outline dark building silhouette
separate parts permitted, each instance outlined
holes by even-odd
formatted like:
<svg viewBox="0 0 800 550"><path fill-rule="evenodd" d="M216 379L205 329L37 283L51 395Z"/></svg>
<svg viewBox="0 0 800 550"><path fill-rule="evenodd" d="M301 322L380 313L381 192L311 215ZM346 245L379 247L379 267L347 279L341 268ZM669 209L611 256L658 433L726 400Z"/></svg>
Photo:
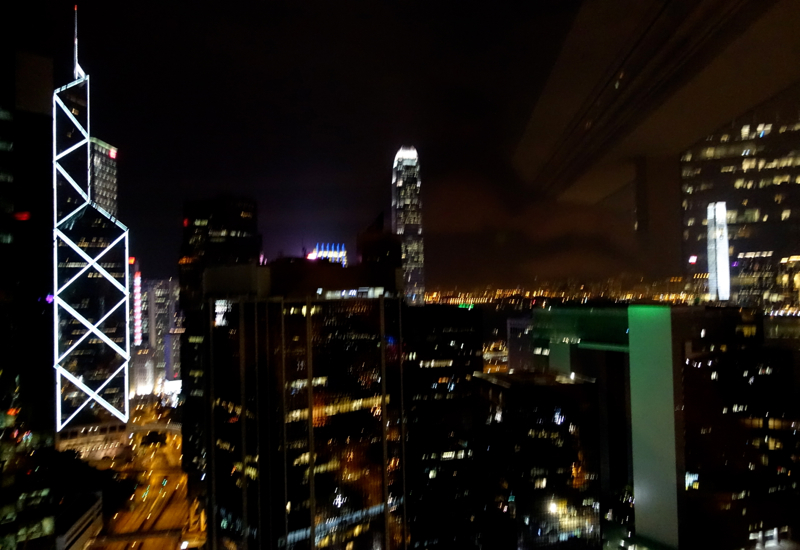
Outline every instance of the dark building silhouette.
<svg viewBox="0 0 800 550"><path fill-rule="evenodd" d="M183 467L189 478L188 486L190 498L195 499L201 510L205 509L206 479L209 445L207 432L209 383L206 374L207 347L206 334L207 317L211 314L203 297L203 274L207 267L258 263L261 253L261 239L257 227L257 206L254 200L227 196L187 202L184 207L183 236L181 244L179 264L180 308L185 315L180 354L184 400L182 407Z"/></svg>
<svg viewBox="0 0 800 550"><path fill-rule="evenodd" d="M768 344L764 338L761 313L748 309L652 306L611 306L533 310L533 346L547 348L548 373L564 380L594 379L597 390L598 432L600 450L601 512L607 518L622 523L626 531L671 547L732 549L796 539L800 509L800 493L789 477L800 440L795 429L799 425L794 360L795 348Z"/></svg>
<svg viewBox="0 0 800 550"><path fill-rule="evenodd" d="M477 406L475 472L469 491L477 505L472 512L483 546L499 549L538 548L601 548L601 507L599 475L599 432L595 381L584 379L578 381L550 374L516 373L512 374L475 374L474 383L478 395Z"/></svg>
<svg viewBox="0 0 800 550"><path fill-rule="evenodd" d="M405 538L402 453L403 447L400 310L402 299L392 279L374 279L363 266L345 268L336 263L287 257L268 265L210 268L205 273L207 360L205 373L208 379L207 409L209 498L212 505L209 539L211 547L268 548L401 548Z"/></svg>
<svg viewBox="0 0 800 550"><path fill-rule="evenodd" d="M482 475L475 463L475 423L485 420L475 418L476 397L474 384L469 383L474 372L482 370L482 317L479 311L444 305L427 305L407 308L403 311L404 358L404 390L406 397L407 434L406 461L408 516L411 548L464 548L475 543L476 527L470 519L478 506L475 500L478 494L473 485Z"/></svg>

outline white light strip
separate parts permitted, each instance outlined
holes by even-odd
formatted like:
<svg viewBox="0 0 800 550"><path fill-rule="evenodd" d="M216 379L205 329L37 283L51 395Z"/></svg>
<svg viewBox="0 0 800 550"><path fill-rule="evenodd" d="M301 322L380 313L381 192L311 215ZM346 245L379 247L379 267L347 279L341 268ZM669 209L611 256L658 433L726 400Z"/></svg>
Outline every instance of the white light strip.
<svg viewBox="0 0 800 550"><path fill-rule="evenodd" d="M61 174L75 189L88 203L89 197L87 194L61 166L57 161L55 165L56 168Z"/></svg>
<svg viewBox="0 0 800 550"><path fill-rule="evenodd" d="M88 76L84 76L80 78L71 82L66 85L56 89L54 92L54 96L66 90L78 85L82 83L86 80L88 80Z"/></svg>
<svg viewBox="0 0 800 550"><path fill-rule="evenodd" d="M66 106L58 96L54 96L56 102L77 128L82 134L87 141L89 137L88 129L84 129L82 125L77 120ZM63 153L54 158L57 160L65 154ZM87 121L88 119L88 101L87 103Z"/></svg>
<svg viewBox="0 0 800 550"><path fill-rule="evenodd" d="M87 331L66 351L58 357L57 362L61 363L66 356L73 351L93 332ZM126 302L120 301L103 317L96 323L95 327L98 327L121 306Z"/></svg>
<svg viewBox="0 0 800 550"><path fill-rule="evenodd" d="M121 292L124 294L128 291L112 276L93 259L87 254L68 237L58 229L56 229L56 234L77 253L86 261L88 262L110 282ZM97 259L114 246L119 243L122 238L126 236L123 234L110 245L107 248L104 252L98 255Z"/></svg>
<svg viewBox="0 0 800 550"><path fill-rule="evenodd" d="M126 290L125 295L125 349L130 352L130 317L127 313L130 311L129 272L128 266L125 264L125 286ZM124 388L125 396L124 400L125 406L125 422L130 416L130 394L129 390L130 386L128 362L126 361L124 375ZM129 232L125 228L125 262L130 258L129 249Z"/></svg>
<svg viewBox="0 0 800 550"><path fill-rule="evenodd" d="M74 145L68 149L62 152L56 156L56 161L68 155L75 150L88 143L88 139L84 137L84 139Z"/></svg>
<svg viewBox="0 0 800 550"><path fill-rule="evenodd" d="M707 211L707 258L709 278L709 294L713 300L726 301L730 299L730 271L729 244L727 226L727 211L725 202L716 202L708 204Z"/></svg>
<svg viewBox="0 0 800 550"><path fill-rule="evenodd" d="M124 422L127 422L126 415L110 404L97 393L84 384L68 371L62 367L58 365L57 370L60 375L66 378L72 383L78 387L98 403ZM127 363L123 363L121 367L105 381L101 388L108 384L118 374L127 367ZM78 411L76 411L63 425L73 418Z"/></svg>
<svg viewBox="0 0 800 550"><path fill-rule="evenodd" d="M87 270L94 266L98 267L98 269L102 269L95 263L99 260L126 236L124 233L92 260L87 261L87 265L83 268L57 291L56 295L58 295L67 287L71 284L81 275ZM57 235L67 242L74 248L76 245L69 239L64 237L63 233L59 230L57 230ZM118 289L124 292L119 284ZM114 283L116 281L112 278Z"/></svg>
<svg viewBox="0 0 800 550"><path fill-rule="evenodd" d="M68 221L79 212L85 208L90 202L85 202L79 206L69 214L61 219L61 221L58 221L55 225L56 228L60 226Z"/></svg>
<svg viewBox="0 0 800 550"><path fill-rule="evenodd" d="M95 334L113 349L122 357L126 360L130 359L129 354L110 339L106 334L99 330L79 313L63 300L59 297L54 297L54 303L61 306L88 329Z"/></svg>
<svg viewBox="0 0 800 550"><path fill-rule="evenodd" d="M68 423L93 399L87 393L87 398L72 414L72 415L59 426L59 430ZM127 361L97 389L96 392L102 391L113 379L120 371L123 368L127 366ZM60 365L56 365L58 388L61 388L61 376L57 375L63 372L69 372ZM127 422L129 415L126 406L126 411L124 421ZM111 406L112 410L110 412L114 413L114 411L120 412L115 407ZM59 412L60 410L60 399L58 404ZM125 371L127 377L127 367Z"/></svg>

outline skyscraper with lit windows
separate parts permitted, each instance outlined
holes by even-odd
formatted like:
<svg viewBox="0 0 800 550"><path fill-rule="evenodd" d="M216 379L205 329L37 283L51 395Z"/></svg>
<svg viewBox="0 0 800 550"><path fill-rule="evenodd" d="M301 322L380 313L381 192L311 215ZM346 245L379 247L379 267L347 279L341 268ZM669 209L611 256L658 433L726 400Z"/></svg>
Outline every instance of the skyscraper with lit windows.
<svg viewBox="0 0 800 550"><path fill-rule="evenodd" d="M116 418L124 422L128 421L128 366L130 358L128 256L128 229L96 201L97 172L92 164L93 150L90 128L90 80L77 61L77 11L73 63L73 81L55 90L52 97L52 160L53 210L52 215L53 301L54 315L53 322L56 418L57 432L69 424Z"/></svg>
<svg viewBox="0 0 800 550"><path fill-rule="evenodd" d="M91 149L92 192L95 203L113 216L117 216L118 209L117 194L117 148L94 137L90 137Z"/></svg>
<svg viewBox="0 0 800 550"><path fill-rule="evenodd" d="M424 274L424 255L422 221L421 183L419 175L419 160L415 147L402 147L396 155L393 169L392 190L392 231L402 239L402 263L406 300L411 304L423 304L425 291Z"/></svg>
<svg viewBox="0 0 800 550"><path fill-rule="evenodd" d="M712 275L724 267L730 268L730 299L742 305L798 304L800 293L800 167L800 106L797 86L738 118L689 148L682 157L683 261L688 275L697 281L709 277L709 292L715 298ZM720 221L727 222L727 242L712 248L708 241L710 224L720 227ZM709 204L725 205L714 209L713 220L709 216ZM716 261L708 255L711 249L716 251Z"/></svg>

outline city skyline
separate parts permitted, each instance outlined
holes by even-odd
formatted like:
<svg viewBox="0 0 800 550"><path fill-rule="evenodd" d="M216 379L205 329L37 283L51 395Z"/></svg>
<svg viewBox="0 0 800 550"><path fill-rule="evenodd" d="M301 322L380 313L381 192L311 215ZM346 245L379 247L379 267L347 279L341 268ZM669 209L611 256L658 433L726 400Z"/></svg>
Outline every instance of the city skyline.
<svg viewBox="0 0 800 550"><path fill-rule="evenodd" d="M96 84L98 133L118 147L120 212L132 228L132 252L140 258L142 269L154 277L174 276L181 203L184 198L207 198L226 191L258 200L266 258L298 255L319 240L344 243L354 250L356 234L381 211L389 212L390 198L384 183L391 175L393 155L403 143L413 143L425 158L428 215L427 246L437 260L427 267L431 284L471 275L459 284L490 282L498 274L479 274L449 267L454 243L471 244L476 251L487 249L479 230L467 226L454 236L446 205L453 178L465 178L467 186L491 189L495 179L520 188L507 159L524 124L520 114L528 110L578 2L559 2L536 7L517 7L488 21L475 12L454 15L446 7L380 8L358 25L321 6L319 11L256 9L246 15L226 8L213 17L201 10L187 15L167 7L155 20L145 10L96 5L79 6L83 66L101 73L124 75L147 74L163 83L163 95L142 95L122 83L128 78L109 78ZM412 26L426 41L393 46L384 33L368 32L362 49L337 34L319 34L330 18L354 29ZM356 81L351 95L335 85L310 87L300 76L309 70L312 78L331 81L323 59L317 60L301 46L303 38L311 41L316 56L324 41L332 50L325 58L344 56L343 77ZM418 76L373 93L373 78L361 72L387 72L392 62L416 58L412 71ZM498 227L490 239L500 247L493 257L503 263L513 241L524 241L514 229ZM496 84L475 89L472 81L456 74L471 66ZM168 20L182 29L198 47L190 50L162 27ZM204 92L173 94L188 82L205 80ZM207 109L203 97L225 101L228 116ZM326 123L316 127L291 114L309 110ZM520 55L535 57L543 72L523 70ZM210 63L223 77L208 83L199 72ZM441 45L436 37L443 31L453 44L464 44L464 51ZM219 131L230 132L238 124L237 138L221 144ZM258 35L256 24L276 29L269 39ZM140 109L129 111L117 108L131 96ZM504 282L524 283L528 275L516 274ZM447 75L438 70L440 63L453 64ZM129 20L124 28L106 21ZM220 46L228 52L222 59L215 52ZM280 81L264 70L286 75ZM178 55L183 69L173 70ZM268 96L257 100L263 88ZM430 59L427 48L436 49Z"/></svg>
<svg viewBox="0 0 800 550"><path fill-rule="evenodd" d="M87 5L85 21L76 6L50 0L28 7L0 67L13 77L0 85L0 256L17 269L0 270L0 350L0 545L76 548L158 548L332 550L598 548L800 548L800 488L790 480L800 460L800 233L796 230L800 156L800 67L782 60L800 57L800 4L793 0L674 0L621 0L613 4L575 0L544 0L528 7L430 6L414 1L351 11L320 3L187 9Z"/></svg>

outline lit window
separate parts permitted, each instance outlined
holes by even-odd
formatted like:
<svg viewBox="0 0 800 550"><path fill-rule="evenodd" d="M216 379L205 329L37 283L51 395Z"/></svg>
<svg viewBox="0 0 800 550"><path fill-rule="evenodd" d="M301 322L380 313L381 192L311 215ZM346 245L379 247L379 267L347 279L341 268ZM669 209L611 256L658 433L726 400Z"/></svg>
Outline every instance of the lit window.
<svg viewBox="0 0 800 550"><path fill-rule="evenodd" d="M789 209L785 209L787 210L783 210L781 214L781 218L782 222L784 220L790 219L789 218L791 214L791 210Z"/></svg>

